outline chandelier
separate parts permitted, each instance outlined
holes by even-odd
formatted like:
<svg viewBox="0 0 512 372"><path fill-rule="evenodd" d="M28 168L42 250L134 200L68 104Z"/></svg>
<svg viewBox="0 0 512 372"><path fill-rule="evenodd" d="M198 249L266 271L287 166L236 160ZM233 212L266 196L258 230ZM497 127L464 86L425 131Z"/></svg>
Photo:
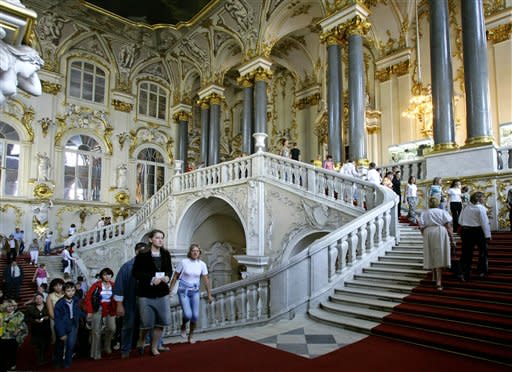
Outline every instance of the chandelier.
<svg viewBox="0 0 512 372"><path fill-rule="evenodd" d="M432 131L433 111L431 89L431 85L424 86L419 82L413 85L411 98L410 98L408 107L402 114L402 116L411 119L417 120L420 125L421 134L426 137L432 138Z"/></svg>
<svg viewBox="0 0 512 372"><path fill-rule="evenodd" d="M413 84L411 97L407 109L402 114L403 117L417 120L420 124L421 128L421 134L426 137L432 138L432 130L433 112L431 88L431 85L423 86L422 82L420 48L419 31L418 8L417 0L415 0L416 39L416 51L417 69L418 81Z"/></svg>

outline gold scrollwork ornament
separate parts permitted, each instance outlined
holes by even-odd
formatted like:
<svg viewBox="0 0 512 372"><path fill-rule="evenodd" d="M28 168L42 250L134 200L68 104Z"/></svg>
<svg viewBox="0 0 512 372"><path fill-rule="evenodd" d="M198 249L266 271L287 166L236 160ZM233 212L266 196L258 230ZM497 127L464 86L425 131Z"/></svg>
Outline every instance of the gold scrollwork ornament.
<svg viewBox="0 0 512 372"><path fill-rule="evenodd" d="M53 195L53 188L49 185L46 183L38 183L34 188L33 193L34 197L41 200L46 200L50 199Z"/></svg>

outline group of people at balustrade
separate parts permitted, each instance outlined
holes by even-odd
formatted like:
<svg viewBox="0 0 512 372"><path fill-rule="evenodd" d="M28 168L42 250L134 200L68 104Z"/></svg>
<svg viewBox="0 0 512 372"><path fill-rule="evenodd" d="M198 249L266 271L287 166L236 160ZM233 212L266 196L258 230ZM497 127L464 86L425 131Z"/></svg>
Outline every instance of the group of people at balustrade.
<svg viewBox="0 0 512 372"><path fill-rule="evenodd" d="M96 276L96 281L88 287L82 276L78 276L74 283L70 274L66 272L63 277L53 278L48 286L47 280L49 276L43 264L39 266L32 279L37 288L32 300L24 304L24 311L18 310L18 294L9 292L0 292L0 350L1 370L16 370L17 353L26 336L30 334L31 344L35 351L38 365L43 365L52 361L55 368L71 367L72 359L77 355L98 360L104 355L111 354L113 349L120 349L122 358L128 358L134 348L139 355L144 355L146 343L150 345L150 352L154 357L170 349L161 342L164 328L171 325L171 297L176 293L183 312L181 334L191 344L195 343L194 332L199 315L201 277L207 292L207 301L212 302L207 265L200 259L201 250L198 244L191 244L186 258L179 263L173 272L170 253L164 246L164 232L154 229L148 235L150 244L142 243L135 244L135 256L121 266L114 282L114 272L106 266ZM39 269L46 272L45 280L41 280L38 274ZM11 265L17 265L14 258L5 271L11 271ZM187 323L190 327L187 336ZM25 258L22 254L17 260Z"/></svg>

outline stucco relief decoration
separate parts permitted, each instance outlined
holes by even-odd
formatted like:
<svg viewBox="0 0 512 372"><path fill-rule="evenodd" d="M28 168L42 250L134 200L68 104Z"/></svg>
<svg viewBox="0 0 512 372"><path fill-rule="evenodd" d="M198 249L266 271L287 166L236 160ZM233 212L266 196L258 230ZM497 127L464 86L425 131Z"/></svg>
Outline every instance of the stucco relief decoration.
<svg viewBox="0 0 512 372"><path fill-rule="evenodd" d="M149 143L157 145L161 147L166 150L168 156L169 162L173 162L173 146L174 140L168 135L165 132L154 127L145 127L130 131L130 135L132 143L129 149L129 154L132 158L136 147L140 145L145 143Z"/></svg>
<svg viewBox="0 0 512 372"><path fill-rule="evenodd" d="M164 69L163 65L160 63L154 63L144 68L141 72L142 73L147 74L153 76L157 76L164 80L167 80L167 76Z"/></svg>
<svg viewBox="0 0 512 372"><path fill-rule="evenodd" d="M95 35L84 40L73 47L72 50L76 50L85 51L85 52L94 54L108 60L108 59L107 55L106 55L103 47L100 42Z"/></svg>
<svg viewBox="0 0 512 372"><path fill-rule="evenodd" d="M108 116L106 112L101 110L95 110L74 104L70 104L67 108L66 112L62 115L58 115L56 118L58 125L58 129L55 138L55 144L60 146L62 137L68 130L79 128L87 129L92 131L103 140L107 148L107 153L111 155L113 152L113 146L111 140L113 129L112 125L108 122Z"/></svg>
<svg viewBox="0 0 512 372"><path fill-rule="evenodd" d="M49 11L44 13L39 19L37 27L38 36L41 41L46 41L56 46L58 45L62 35L62 31L65 23L65 19L58 15Z"/></svg>
<svg viewBox="0 0 512 372"><path fill-rule="evenodd" d="M507 197L509 190L512 190L512 178L506 178L504 179L500 179L497 183L498 192L497 194L498 216L498 222L499 228L505 229L509 226L508 215L509 211L507 207Z"/></svg>
<svg viewBox="0 0 512 372"><path fill-rule="evenodd" d="M253 28L252 26L255 20L254 10L250 8L248 3L240 0L229 0L224 3L224 8L226 11L236 23L238 27L238 31L246 42L246 48L253 47L257 39L257 34L256 28Z"/></svg>
<svg viewBox="0 0 512 372"><path fill-rule="evenodd" d="M119 64L122 69L131 69L137 56L139 50L136 44L134 43L130 43L128 44L124 44L120 49L118 55Z"/></svg>
<svg viewBox="0 0 512 372"><path fill-rule="evenodd" d="M36 96L40 96L42 92L41 82L37 73L44 65L44 61L40 58L36 50L26 45L11 45L3 40L8 33L0 26L0 107L9 98L16 94L18 88L29 94Z"/></svg>
<svg viewBox="0 0 512 372"><path fill-rule="evenodd" d="M320 204L316 205L310 205L304 201L302 201L302 206L304 210L305 214L306 221L313 227L318 228L322 228L326 226L329 222L329 208L325 205Z"/></svg>
<svg viewBox="0 0 512 372"><path fill-rule="evenodd" d="M116 136L118 139L119 146L121 151L124 149L124 145L128 142L131 141L131 137L129 133L125 132L122 132L116 135Z"/></svg>
<svg viewBox="0 0 512 372"><path fill-rule="evenodd" d="M5 218L5 214L8 213L9 209L11 209L14 211L15 215L16 226L21 226L22 222L22 218L23 214L22 210L14 205L10 204L5 204L0 206L0 211L4 216Z"/></svg>
<svg viewBox="0 0 512 372"><path fill-rule="evenodd" d="M203 71L208 71L210 64L210 60L207 54L199 47L195 41L187 38L185 38L181 41L180 56L185 57L194 60L198 63L200 63Z"/></svg>
<svg viewBox="0 0 512 372"><path fill-rule="evenodd" d="M55 126L55 122L49 118L47 117L40 119L38 122L41 127L42 133L44 138L46 138L48 134L50 128Z"/></svg>
<svg viewBox="0 0 512 372"><path fill-rule="evenodd" d="M44 201L40 203L32 206L32 228L35 235L40 239L45 237L48 230L48 221L49 211L53 206L52 201Z"/></svg>

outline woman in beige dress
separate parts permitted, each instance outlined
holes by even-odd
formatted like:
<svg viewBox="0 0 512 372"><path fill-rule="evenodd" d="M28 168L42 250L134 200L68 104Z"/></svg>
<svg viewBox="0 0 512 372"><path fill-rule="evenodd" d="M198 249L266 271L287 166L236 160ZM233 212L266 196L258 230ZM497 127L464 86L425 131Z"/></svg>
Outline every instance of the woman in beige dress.
<svg viewBox="0 0 512 372"><path fill-rule="evenodd" d="M437 290L443 290L442 283L442 269L451 267L451 255L450 247L454 245L452 225L452 218L448 212L439 208L440 200L435 197L431 197L428 204L429 208L422 213L419 220L420 229L423 236L423 245L424 263L423 265L425 269L432 269L432 278L435 282Z"/></svg>

